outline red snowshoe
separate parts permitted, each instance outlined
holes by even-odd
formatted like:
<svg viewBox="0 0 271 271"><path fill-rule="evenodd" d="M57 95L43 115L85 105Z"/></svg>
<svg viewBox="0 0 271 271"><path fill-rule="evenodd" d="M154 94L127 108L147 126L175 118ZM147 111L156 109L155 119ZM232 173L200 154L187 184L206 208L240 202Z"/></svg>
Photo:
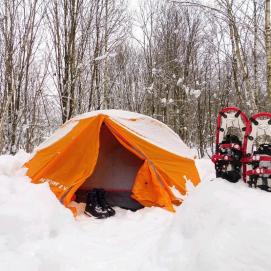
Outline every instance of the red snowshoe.
<svg viewBox="0 0 271 271"><path fill-rule="evenodd" d="M271 192L271 113L263 112L255 115L250 118L251 124L251 130L249 134L245 139L246 153L245 157L243 159L243 171L244 179L249 185L251 187L253 186Z"/></svg>
<svg viewBox="0 0 271 271"><path fill-rule="evenodd" d="M244 139L248 136L251 128L249 120L245 114L239 109L235 107L228 107L220 110L217 120L216 143L216 153L212 156L212 160L215 164L216 173L216 177L220 177L227 180L231 182L236 182L241 179L242 173L242 160L244 153L246 149L246 144Z"/></svg>

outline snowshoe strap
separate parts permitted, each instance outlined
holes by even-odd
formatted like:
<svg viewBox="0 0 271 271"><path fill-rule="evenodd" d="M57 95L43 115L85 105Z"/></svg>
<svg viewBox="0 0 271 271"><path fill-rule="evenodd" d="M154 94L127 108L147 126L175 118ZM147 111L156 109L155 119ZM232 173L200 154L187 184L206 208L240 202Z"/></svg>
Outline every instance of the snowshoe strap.
<svg viewBox="0 0 271 271"><path fill-rule="evenodd" d="M267 174L271 175L271 169L264 168L260 167L257 168L252 170L247 171L246 174L246 175L250 176L251 175L260 175Z"/></svg>
<svg viewBox="0 0 271 271"><path fill-rule="evenodd" d="M219 149L230 149L241 150L241 146L239 144L233 143L224 143L226 144L221 144L219 145Z"/></svg>
<svg viewBox="0 0 271 271"><path fill-rule="evenodd" d="M263 156L259 155L255 155L251 157L246 157L241 160L241 162L246 163L248 163L258 161L271 161L271 156Z"/></svg>
<svg viewBox="0 0 271 271"><path fill-rule="evenodd" d="M218 154L214 154L212 157L212 161L215 163L220 160L228 161L232 161L234 160L231 156L227 155Z"/></svg>

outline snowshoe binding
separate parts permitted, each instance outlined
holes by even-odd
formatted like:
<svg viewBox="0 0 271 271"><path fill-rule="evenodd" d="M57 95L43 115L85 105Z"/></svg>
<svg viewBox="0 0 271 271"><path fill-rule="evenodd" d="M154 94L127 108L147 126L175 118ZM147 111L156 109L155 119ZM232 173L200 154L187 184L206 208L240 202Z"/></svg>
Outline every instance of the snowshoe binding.
<svg viewBox="0 0 271 271"><path fill-rule="evenodd" d="M251 124L251 130L249 134L245 139L246 143L246 155L243 160L244 164L243 167L244 175L244 179L249 185L251 187L259 188L266 191L271 192L271 113L263 112L255 115L250 118Z"/></svg>
<svg viewBox="0 0 271 271"><path fill-rule="evenodd" d="M107 202L105 198L105 191L102 189L94 189L89 192L87 196L86 205L84 213L89 216L93 216L99 219L106 218L115 215L115 212L110 206Z"/></svg>
<svg viewBox="0 0 271 271"><path fill-rule="evenodd" d="M242 161L244 150L243 139L246 137L250 130L250 124L248 119L244 113L239 109L235 107L228 107L220 110L217 120L216 143L216 151L212 158L213 163L214 161L216 172L216 177L219 177L235 183L242 177Z"/></svg>

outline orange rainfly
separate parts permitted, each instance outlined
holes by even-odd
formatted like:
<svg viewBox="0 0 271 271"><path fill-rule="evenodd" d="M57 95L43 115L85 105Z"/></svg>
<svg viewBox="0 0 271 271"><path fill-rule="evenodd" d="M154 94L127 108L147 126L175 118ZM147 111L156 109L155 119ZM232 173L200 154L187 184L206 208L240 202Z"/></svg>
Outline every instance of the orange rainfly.
<svg viewBox="0 0 271 271"><path fill-rule="evenodd" d="M177 205L181 204L181 199L174 196L171 187L175 187L182 195L186 195L186 180L190 180L196 186L200 181L199 177L191 151L171 129L161 122L141 114L117 110L100 110L81 115L68 121L37 149L33 157L25 165L28 169L27 174L36 184L45 182L49 183L51 189L64 205L68 206L74 194L78 189L98 186L107 189L122 189L129 190L133 199L145 206L158 206L174 212L173 204Z"/></svg>

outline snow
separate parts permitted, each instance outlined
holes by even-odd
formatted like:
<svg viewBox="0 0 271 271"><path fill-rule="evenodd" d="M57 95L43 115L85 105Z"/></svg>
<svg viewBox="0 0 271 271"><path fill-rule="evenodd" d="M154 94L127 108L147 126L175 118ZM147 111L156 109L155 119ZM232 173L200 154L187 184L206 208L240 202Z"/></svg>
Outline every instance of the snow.
<svg viewBox="0 0 271 271"><path fill-rule="evenodd" d="M153 68L152 71L153 74L155 75L157 71L157 69L155 68Z"/></svg>
<svg viewBox="0 0 271 271"><path fill-rule="evenodd" d="M113 58L118 54L116 53L107 53L105 54L95 58L94 60L96 61L100 61L105 59L108 58Z"/></svg>
<svg viewBox="0 0 271 271"><path fill-rule="evenodd" d="M153 83L148 87L146 88L147 92L151 94L154 88L154 83Z"/></svg>
<svg viewBox="0 0 271 271"><path fill-rule="evenodd" d="M201 90L197 89L190 89L190 95L194 95L197 99L201 94Z"/></svg>
<svg viewBox="0 0 271 271"><path fill-rule="evenodd" d="M161 104L162 103L166 105L167 101L166 98L162 98L161 100Z"/></svg>
<svg viewBox="0 0 271 271"><path fill-rule="evenodd" d="M176 86L181 86L184 80L183 78L179 78L176 84L178 85Z"/></svg>
<svg viewBox="0 0 271 271"><path fill-rule="evenodd" d="M248 188L243 182L233 184L221 179L215 179L214 168L209 159L197 160L197 165L203 182L196 188L191 188L188 196L175 214L171 213L159 208L145 208L134 213L126 210L116 209L117 213L115 217L103 220L98 220L82 216L74 219L70 211L62 206L57 200L46 184L35 185L30 183L21 166L27 160L29 155L21 151L15 156L0 156L0 270L52 271L117 270L138 270L143 271L147 270L168 271L175 270L198 271L217 270L252 271L271 270L270 256L271 228L271 200L270 193Z"/></svg>
<svg viewBox="0 0 271 271"><path fill-rule="evenodd" d="M169 105L173 103L174 103L174 101L171 97L167 102L167 99L165 98L161 98L163 99L160 99L162 104L165 105L163 106Z"/></svg>

